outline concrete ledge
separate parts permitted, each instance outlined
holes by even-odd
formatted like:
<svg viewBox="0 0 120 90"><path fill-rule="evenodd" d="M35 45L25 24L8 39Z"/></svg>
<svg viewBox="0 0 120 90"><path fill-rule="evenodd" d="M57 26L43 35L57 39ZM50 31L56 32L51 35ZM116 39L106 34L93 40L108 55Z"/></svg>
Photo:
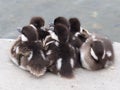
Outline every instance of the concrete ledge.
<svg viewBox="0 0 120 90"><path fill-rule="evenodd" d="M115 64L112 66L110 68L98 71L89 71L82 69L76 69L75 74L75 78L71 79L62 78L56 75L50 73L46 73L45 76L41 77L42 78L37 78L33 76L27 72L22 70L17 67L9 60L9 55L8 57L9 51L9 49L14 40L8 39L0 39L0 54L1 52L0 59L0 90L89 90L120 90L120 59L119 61L120 55L120 43L114 43L115 55Z"/></svg>

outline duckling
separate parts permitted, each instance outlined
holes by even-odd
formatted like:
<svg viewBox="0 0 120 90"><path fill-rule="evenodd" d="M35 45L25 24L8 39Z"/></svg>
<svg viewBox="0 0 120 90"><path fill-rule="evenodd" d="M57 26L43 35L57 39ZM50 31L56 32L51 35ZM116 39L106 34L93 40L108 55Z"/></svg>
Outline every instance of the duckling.
<svg viewBox="0 0 120 90"><path fill-rule="evenodd" d="M42 42L38 41L38 35L37 30L30 25L26 26L24 26L20 32L21 32L21 34L19 38L12 47L11 50L11 55L10 59L14 62L15 62L16 65L23 69L28 71L32 74L38 77L39 77L45 74L45 73L47 69L48 64L49 66L49 59L48 61L45 57L45 54L41 43Z"/></svg>
<svg viewBox="0 0 120 90"><path fill-rule="evenodd" d="M30 21L30 25L31 24L36 27L39 35L39 40L44 40L46 36L50 35L49 32L46 31L46 29L42 29L42 28L45 24L45 22L43 18L38 16L34 17L32 17Z"/></svg>
<svg viewBox="0 0 120 90"><path fill-rule="evenodd" d="M55 33L58 37L58 50L57 54L58 54L54 61L55 61L49 68L49 70L53 73L58 74L63 77L70 78L71 78L75 75L73 75L73 70L75 66L74 66L76 62L76 56L74 48L73 48L69 42L69 31L67 27L62 24L57 24L56 26L55 24L54 31Z"/></svg>
<svg viewBox="0 0 120 90"><path fill-rule="evenodd" d="M19 46L22 46L22 45L24 42L27 42L28 40L34 41L38 37L36 36L36 38L34 37L34 35L37 35L37 33L36 32L28 32L31 31L29 29L36 29L33 26L30 25L30 26L26 26L22 28L22 30L19 29L19 31L20 33L24 33L18 36L18 37L12 46L12 48L11 48L11 55L13 55L13 57L17 58L17 56L19 56ZM24 46L24 49L22 50L26 52L28 51L29 52L29 50L27 50L27 47L25 47L25 45L23 45ZM12 59L15 64L18 65L18 62L17 62L18 59L17 60ZM26 30L27 32L24 31ZM25 35L27 35L25 36ZM29 37L30 36L30 37ZM27 37L28 37L28 38ZM25 50L24 49L25 49ZM25 51L26 50L26 51ZM18 55L17 54L18 54Z"/></svg>
<svg viewBox="0 0 120 90"><path fill-rule="evenodd" d="M90 33L85 29L81 27L81 24L78 18L72 17L74 18L70 18L69 20L70 26L70 30L74 37L75 36L77 37L84 43L86 39L90 36Z"/></svg>
<svg viewBox="0 0 120 90"><path fill-rule="evenodd" d="M73 35L73 33L72 32L70 32L70 35L69 35L69 42L71 45L76 50L76 53L78 57L78 62L77 65L75 65L76 67L80 67L80 62L79 62L80 60L79 59L81 59L79 57L81 57L79 56L80 54L79 54L79 49L81 47L82 44L82 41L77 37ZM73 31L76 30L76 28L77 26L75 26L77 24L71 23L71 27L67 19L63 17L58 17L54 20L54 25L60 24L65 25L68 28L69 31L71 31L71 30ZM77 27L80 28L80 27ZM80 30L78 31L79 32ZM73 29L73 30L72 29Z"/></svg>
<svg viewBox="0 0 120 90"><path fill-rule="evenodd" d="M114 59L114 53L112 43L110 40L104 37L100 36L96 34L92 34L86 41L82 46L80 50L81 54L81 59L82 67L89 70L97 70L102 69L111 65L112 63L113 65Z"/></svg>
<svg viewBox="0 0 120 90"><path fill-rule="evenodd" d="M49 61L50 62L48 67L47 70L47 71L51 72L55 72L56 71L50 68L54 65L54 64L58 58L59 56L59 50L58 43L59 45L58 41L57 41L54 39L50 37L46 40L45 47L44 46L45 49L46 57Z"/></svg>

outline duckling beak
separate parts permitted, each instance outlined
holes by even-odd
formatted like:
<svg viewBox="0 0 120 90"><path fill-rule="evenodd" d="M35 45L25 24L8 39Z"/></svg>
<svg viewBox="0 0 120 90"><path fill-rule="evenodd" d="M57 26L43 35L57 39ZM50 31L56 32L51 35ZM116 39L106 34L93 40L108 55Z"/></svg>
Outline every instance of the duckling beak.
<svg viewBox="0 0 120 90"><path fill-rule="evenodd" d="M17 30L20 34L22 31L22 27L17 27Z"/></svg>

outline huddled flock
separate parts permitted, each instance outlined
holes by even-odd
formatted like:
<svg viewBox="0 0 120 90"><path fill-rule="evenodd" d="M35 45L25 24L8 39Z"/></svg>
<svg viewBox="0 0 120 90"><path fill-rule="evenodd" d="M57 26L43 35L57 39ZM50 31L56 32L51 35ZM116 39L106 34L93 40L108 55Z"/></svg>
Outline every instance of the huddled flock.
<svg viewBox="0 0 120 90"><path fill-rule="evenodd" d="M82 68L93 71L94 70L99 70L107 67L114 63L114 52L113 48L112 43L108 38L97 34L88 32L86 29L82 28L79 19L75 18L66 19L65 17L58 17L53 20L53 23L50 24L49 27L45 27L45 22L43 18L38 16L39 17L32 17L29 24L17 30L21 33L20 34L14 42L10 50L10 58L12 62L22 69L28 71L32 74L38 77L42 76L43 75L47 72L53 73L59 75L63 77L70 78L74 77L74 70L78 68Z"/></svg>

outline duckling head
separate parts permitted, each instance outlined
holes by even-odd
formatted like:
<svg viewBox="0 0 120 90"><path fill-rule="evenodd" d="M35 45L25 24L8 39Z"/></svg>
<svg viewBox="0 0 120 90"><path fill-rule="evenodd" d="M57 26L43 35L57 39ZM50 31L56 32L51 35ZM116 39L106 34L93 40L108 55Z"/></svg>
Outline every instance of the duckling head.
<svg viewBox="0 0 120 90"><path fill-rule="evenodd" d="M34 41L38 40L38 35L37 31L33 26L29 25L25 26L24 26L20 32L21 34L21 39L23 42L30 41Z"/></svg>
<svg viewBox="0 0 120 90"><path fill-rule="evenodd" d="M56 24L54 30L56 35L58 36L59 42L64 43L68 42L69 40L69 31L67 27L65 25L61 24L57 24L57 26Z"/></svg>
<svg viewBox="0 0 120 90"><path fill-rule="evenodd" d="M68 20L64 17L60 17L62 16L55 18L54 23L54 25L61 24L62 24L69 28L69 24Z"/></svg>
<svg viewBox="0 0 120 90"><path fill-rule="evenodd" d="M70 31L76 33L76 32L80 32L80 28L81 24L79 20L80 19L75 18L71 18L69 19L70 27Z"/></svg>
<svg viewBox="0 0 120 90"><path fill-rule="evenodd" d="M80 27L80 32L75 34L75 36L76 36L83 42L85 42L86 41L88 37L90 37L91 34L85 29L81 28Z"/></svg>
<svg viewBox="0 0 120 90"><path fill-rule="evenodd" d="M38 16L34 17L32 17L30 21L30 24L34 25L38 30L40 30L42 26L43 27L45 24L45 22L43 18Z"/></svg>

